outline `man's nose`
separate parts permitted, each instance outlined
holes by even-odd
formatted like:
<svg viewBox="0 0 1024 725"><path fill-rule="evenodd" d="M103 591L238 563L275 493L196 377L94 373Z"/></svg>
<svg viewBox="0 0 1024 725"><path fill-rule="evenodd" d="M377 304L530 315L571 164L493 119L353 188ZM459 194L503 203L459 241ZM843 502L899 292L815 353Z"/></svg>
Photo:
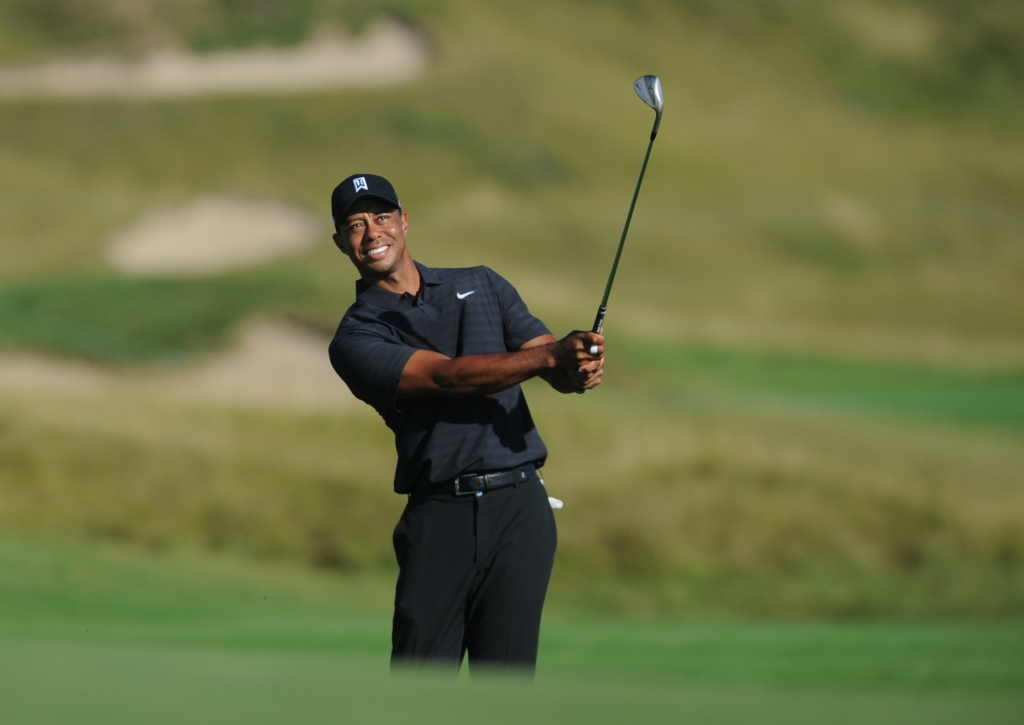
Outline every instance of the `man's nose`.
<svg viewBox="0 0 1024 725"><path fill-rule="evenodd" d="M378 232L372 222L368 222L363 228L362 241L367 241L376 239L378 235Z"/></svg>

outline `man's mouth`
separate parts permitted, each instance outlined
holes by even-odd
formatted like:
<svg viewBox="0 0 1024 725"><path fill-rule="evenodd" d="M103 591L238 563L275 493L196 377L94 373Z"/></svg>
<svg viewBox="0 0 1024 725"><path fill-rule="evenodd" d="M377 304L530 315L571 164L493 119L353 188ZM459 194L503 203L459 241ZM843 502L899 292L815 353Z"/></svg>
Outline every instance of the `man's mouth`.
<svg viewBox="0 0 1024 725"><path fill-rule="evenodd" d="M367 256L373 259L379 259L383 257L387 251L388 247L385 245L381 245L370 249L366 251Z"/></svg>

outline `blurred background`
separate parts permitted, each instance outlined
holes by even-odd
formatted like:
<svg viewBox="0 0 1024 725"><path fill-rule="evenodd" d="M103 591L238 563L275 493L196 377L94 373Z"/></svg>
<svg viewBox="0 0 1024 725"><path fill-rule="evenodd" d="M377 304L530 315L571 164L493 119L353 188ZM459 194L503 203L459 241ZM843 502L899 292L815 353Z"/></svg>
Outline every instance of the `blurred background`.
<svg viewBox="0 0 1024 725"><path fill-rule="evenodd" d="M519 0L0 0L0 710L6 722L394 721L397 717L554 722L769 722L1017 722L1024 705L1024 5L1012 0ZM410 219L413 256L432 266L492 265L558 335L591 325L653 118L632 92L632 80L649 72L663 79L667 107L610 303L605 384L580 399L527 383L527 396L552 455L544 474L551 494L565 500L536 688L411 680L396 688L386 677L394 566L390 535L405 501L391 492L394 440L375 413L349 395L328 364L325 344L354 295L355 271L330 242L329 191L350 172L382 173L395 183Z"/></svg>

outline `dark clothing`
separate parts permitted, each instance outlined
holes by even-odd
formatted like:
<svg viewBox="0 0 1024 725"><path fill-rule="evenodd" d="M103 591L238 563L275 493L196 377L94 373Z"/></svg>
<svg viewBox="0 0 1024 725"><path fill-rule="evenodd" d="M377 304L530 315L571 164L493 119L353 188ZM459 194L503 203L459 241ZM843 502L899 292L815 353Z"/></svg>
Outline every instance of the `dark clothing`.
<svg viewBox="0 0 1024 725"><path fill-rule="evenodd" d="M471 664L480 663L532 671L536 663L542 609L554 559L557 537L554 519L545 490L536 476L520 484L474 496L457 497L451 494L412 495L392 538L400 570L395 602L392 665L428 662L458 667L467 652Z"/></svg>
<svg viewBox="0 0 1024 725"><path fill-rule="evenodd" d="M394 482L396 493L424 492L463 473L511 469L527 463L544 464L548 451L537 432L520 385L490 395L456 398L436 396L397 401L396 397L403 368L416 349L433 350L451 358L514 351L530 340L550 332L544 324L532 315L512 285L488 268L434 269L418 264L422 282L418 295L399 295L357 281L357 299L344 316L330 346L331 363L356 397L372 405L395 433L398 458Z"/></svg>
<svg viewBox="0 0 1024 725"><path fill-rule="evenodd" d="M454 398L435 396L397 401L398 387L404 367L416 350L433 350L449 357L514 352L527 342L550 331L530 313L513 286L488 268L433 269L418 264L422 284L418 295L399 295L357 282L357 300L346 313L329 348L332 365L357 397L373 406L395 434L398 457L394 490L411 496L393 537L400 574L396 590L392 660L396 664L428 661L458 666L467 651L471 662L531 670L535 666L542 608L553 564L556 542L555 521L542 483L531 468L511 474L514 484L457 497L451 480L463 474L508 471L530 464L543 465L547 455L519 385L494 394ZM506 475L486 479L504 485Z"/></svg>

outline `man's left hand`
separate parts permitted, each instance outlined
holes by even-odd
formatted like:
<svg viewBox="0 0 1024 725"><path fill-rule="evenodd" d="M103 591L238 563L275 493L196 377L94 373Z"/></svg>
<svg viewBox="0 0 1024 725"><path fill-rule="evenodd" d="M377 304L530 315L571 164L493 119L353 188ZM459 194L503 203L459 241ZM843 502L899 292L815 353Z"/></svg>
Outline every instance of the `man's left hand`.
<svg viewBox="0 0 1024 725"><path fill-rule="evenodd" d="M595 388L600 384L603 375L604 359L602 356L601 358L584 363L579 368L576 372L571 374L570 378L574 392L583 392Z"/></svg>

